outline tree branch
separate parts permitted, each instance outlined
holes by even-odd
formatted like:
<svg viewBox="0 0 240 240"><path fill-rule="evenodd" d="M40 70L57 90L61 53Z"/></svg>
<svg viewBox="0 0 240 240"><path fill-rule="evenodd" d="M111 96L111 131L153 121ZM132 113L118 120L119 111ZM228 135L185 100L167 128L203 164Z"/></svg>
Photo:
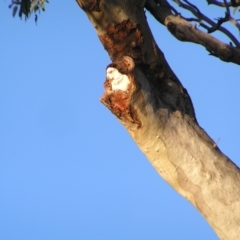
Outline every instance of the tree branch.
<svg viewBox="0 0 240 240"><path fill-rule="evenodd" d="M212 4L220 7L224 7L228 6L228 7L232 6L231 2L227 2L226 4L226 2L222 2L215 0L207 0L207 2L209 5Z"/></svg>
<svg viewBox="0 0 240 240"><path fill-rule="evenodd" d="M96 1L82 0L77 0L97 31L98 37L112 60L111 64L107 66L107 75L104 85L105 91L101 99L102 103L116 116L129 132L132 137L160 175L179 193L187 199L199 210L222 240L238 240L240 235L239 223L240 219L240 172L237 166L219 150L215 143L196 122L194 110L189 95L169 66L163 54L155 42L147 23L143 8L136 4L135 0L124 1L120 0L97 0L97 7L92 8ZM173 32L180 38L179 33L183 34L182 38L187 37L194 40L200 37L200 42L206 36L194 31L194 27L179 16L172 15L171 10L168 6L158 5L154 1L147 4L155 4L153 11L161 12L160 20ZM215 48L222 46L216 41ZM214 41L211 36L207 35L211 38L208 42ZM214 49L217 54L219 49Z"/></svg>
<svg viewBox="0 0 240 240"><path fill-rule="evenodd" d="M240 25L237 21L237 20L232 17L230 11L230 6L236 6L238 3L240 6L240 0L238 1L231 1L230 5L226 0L223 1L222 7L223 5L226 9L225 17L222 17L218 18L218 22L216 24L203 14L200 11L196 6L192 4L188 1L186 0L182 0L185 2L195 10L199 16L200 21L204 20L205 21L213 27L209 28L208 29L208 33L211 33L217 30L221 31L222 32L226 35L234 42L237 47L239 47L239 41L226 29L220 26L223 24L223 23L229 21L235 25L238 29L240 32ZM182 7L182 4L179 0L175 0L175 2L178 2Z"/></svg>
<svg viewBox="0 0 240 240"><path fill-rule="evenodd" d="M232 62L240 65L240 48L231 46L232 45L225 44L220 41L212 36L208 34L201 31L184 19L179 15L176 16L171 13L171 9L166 7L164 8L159 5L153 0L147 0L145 7L159 22L165 25L172 34L174 36L179 40L182 41L192 42L203 46L209 51L210 55L217 57L224 61L228 62ZM236 44L240 45L237 41ZM196 10L195 11L196 14Z"/></svg>
<svg viewBox="0 0 240 240"><path fill-rule="evenodd" d="M205 15L194 5L189 3L189 1L183 0L189 4L185 4L179 0L175 0L173 1L180 5L178 6L181 7L189 11L195 16L201 20L203 20L213 27L216 27L216 23L209 18ZM239 42L230 31L221 26L219 26L218 29L220 31L225 34L225 35L229 37L230 40L234 43L236 47L240 47L240 43Z"/></svg>
<svg viewBox="0 0 240 240"><path fill-rule="evenodd" d="M217 30L219 30L219 29L223 23L229 21L230 17L229 13L226 12L225 15L225 17L221 18L219 18L217 23L212 27L208 29L208 33L211 33Z"/></svg>

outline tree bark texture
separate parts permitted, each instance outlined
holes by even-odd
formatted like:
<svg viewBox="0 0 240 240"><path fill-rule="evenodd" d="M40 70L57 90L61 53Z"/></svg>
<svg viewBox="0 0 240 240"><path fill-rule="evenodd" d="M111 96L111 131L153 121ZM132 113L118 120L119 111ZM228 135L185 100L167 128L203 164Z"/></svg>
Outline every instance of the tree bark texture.
<svg viewBox="0 0 240 240"><path fill-rule="evenodd" d="M105 90L101 101L122 123L159 174L178 192L195 206L210 224L220 239L239 239L240 233L240 172L238 167L220 151L216 144L197 123L192 103L189 95L166 61L163 54L155 42L147 22L143 9L145 1L129 0L77 0L78 4L85 12L95 28L98 36L104 47L108 52L112 62L107 68L107 76L104 84Z"/></svg>

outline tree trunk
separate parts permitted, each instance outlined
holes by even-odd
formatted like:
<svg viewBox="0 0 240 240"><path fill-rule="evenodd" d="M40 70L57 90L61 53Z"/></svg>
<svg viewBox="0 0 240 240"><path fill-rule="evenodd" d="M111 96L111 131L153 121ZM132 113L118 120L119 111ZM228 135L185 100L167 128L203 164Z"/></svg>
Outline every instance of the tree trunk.
<svg viewBox="0 0 240 240"><path fill-rule="evenodd" d="M166 61L163 54L155 42L148 25L143 9L145 1L129 0L77 0L80 7L85 11L96 30L99 38L105 48L108 52L112 62L107 68L107 75L105 83L105 91L101 99L102 103L112 111L129 132L136 143L160 175L178 192L188 200L199 210L221 239L239 239L240 233L240 172L238 167L220 151L216 144L197 123L192 103L190 97ZM176 60L179 61L178 57L176 53Z"/></svg>

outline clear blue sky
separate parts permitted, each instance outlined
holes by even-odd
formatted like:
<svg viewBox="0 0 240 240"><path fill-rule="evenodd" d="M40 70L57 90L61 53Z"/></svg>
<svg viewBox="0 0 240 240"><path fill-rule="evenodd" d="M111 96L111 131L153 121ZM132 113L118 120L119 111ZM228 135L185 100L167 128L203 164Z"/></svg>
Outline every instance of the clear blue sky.
<svg viewBox="0 0 240 240"><path fill-rule="evenodd" d="M150 240L160 239L167 240L218 239L204 219L193 206L180 196L166 183L159 176L119 122L99 101L102 94L106 67L111 61L99 41L90 22L74 1L50 1L46 12L40 15L37 27L33 18L26 22L11 17L11 11L6 7L11 0L5 0L0 3L0 144L0 239L5 240ZM221 150L239 165L240 127L239 93L240 85L239 66L222 62L218 59L210 56L203 47L192 44L178 42L159 24L148 14L148 19L155 37L171 66L191 95L199 123L218 144ZM206 10L215 18L220 16L214 7ZM206 9L207 4L203 1L200 9ZM237 30L232 28L239 39Z"/></svg>

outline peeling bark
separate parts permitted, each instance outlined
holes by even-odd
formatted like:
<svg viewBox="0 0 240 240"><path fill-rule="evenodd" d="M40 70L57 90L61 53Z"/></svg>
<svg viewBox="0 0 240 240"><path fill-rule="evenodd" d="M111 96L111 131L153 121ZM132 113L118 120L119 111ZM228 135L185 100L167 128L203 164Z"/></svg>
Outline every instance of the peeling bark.
<svg viewBox="0 0 240 240"><path fill-rule="evenodd" d="M100 100L122 123L159 174L178 192L196 207L209 223L221 239L239 239L240 233L240 172L238 167L220 151L216 144L197 123L192 103L189 95L167 63L163 54L155 42L147 23L143 9L144 1L138 1L106 0L77 0L80 6L86 13L96 30L99 38L105 48L108 52L112 62L107 68L107 77L104 84L105 92Z"/></svg>

